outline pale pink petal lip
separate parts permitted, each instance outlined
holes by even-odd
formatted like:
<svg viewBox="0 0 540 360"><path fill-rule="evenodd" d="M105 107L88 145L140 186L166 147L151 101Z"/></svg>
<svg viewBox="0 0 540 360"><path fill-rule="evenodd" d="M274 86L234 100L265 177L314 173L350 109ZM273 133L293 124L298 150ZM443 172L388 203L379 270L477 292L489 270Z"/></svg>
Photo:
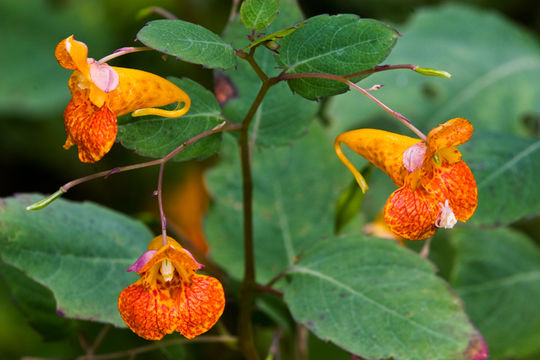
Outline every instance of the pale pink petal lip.
<svg viewBox="0 0 540 360"><path fill-rule="evenodd" d="M144 252L136 261L133 265L127 268L126 271L132 271L139 272L149 261L155 254L158 250L149 250L145 252Z"/></svg>
<svg viewBox="0 0 540 360"><path fill-rule="evenodd" d="M100 89L107 93L112 91L118 87L119 83L119 76L117 72L110 66L106 64L100 64L96 62L92 62L90 65L90 76L93 83Z"/></svg>
<svg viewBox="0 0 540 360"><path fill-rule="evenodd" d="M424 142L420 142L413 145L407 149L403 153L403 164L410 174L421 167L423 163L426 150L426 146Z"/></svg>

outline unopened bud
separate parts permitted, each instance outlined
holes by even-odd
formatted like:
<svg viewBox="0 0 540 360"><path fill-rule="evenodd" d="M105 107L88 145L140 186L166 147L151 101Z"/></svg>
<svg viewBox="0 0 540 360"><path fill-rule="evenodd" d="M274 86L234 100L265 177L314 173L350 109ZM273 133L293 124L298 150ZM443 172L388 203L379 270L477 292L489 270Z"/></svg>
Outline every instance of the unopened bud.
<svg viewBox="0 0 540 360"><path fill-rule="evenodd" d="M280 46L276 41L272 40L271 40L264 43L264 46L273 51L277 51L280 47Z"/></svg>
<svg viewBox="0 0 540 360"><path fill-rule="evenodd" d="M66 192L61 189L59 189L59 190L52 194L50 196L35 203L26 207L26 210L40 210L44 208L58 198L63 194Z"/></svg>
<svg viewBox="0 0 540 360"><path fill-rule="evenodd" d="M452 76L450 73L442 70L428 68L417 67L413 70L421 74L429 76L434 76L438 77L451 78Z"/></svg>

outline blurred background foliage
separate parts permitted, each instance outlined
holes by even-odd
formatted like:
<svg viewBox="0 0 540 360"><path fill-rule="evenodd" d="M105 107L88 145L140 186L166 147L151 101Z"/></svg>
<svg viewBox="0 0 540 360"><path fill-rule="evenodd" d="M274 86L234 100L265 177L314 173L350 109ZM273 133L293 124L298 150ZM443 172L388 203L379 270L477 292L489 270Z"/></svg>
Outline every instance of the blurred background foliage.
<svg viewBox="0 0 540 360"><path fill-rule="evenodd" d="M66 152L61 147L65 140L62 117L63 111L70 98L67 83L70 73L58 65L54 57L54 48L58 42L71 34L88 45L91 57L98 59L123 46L136 46L135 35L147 21L161 17L152 14L140 17L139 10L152 6L163 7L182 19L202 25L217 33L221 32L228 20L231 2L222 0L3 0L0 4L0 147L0 196L5 197L21 192L51 193L61 185L73 179L120 165L140 162L142 158L120 146L115 146L105 159L96 164L82 164L77 159L75 147ZM56 330L57 334L38 333L39 319L29 324L29 309L17 304L16 294L10 294L7 281L0 280L0 359L10 359L28 355L41 356L72 357L80 353L80 342L91 341L101 331L102 325L74 320L57 325L66 332ZM109 179L89 182L70 191L65 197L76 200L90 200L142 219L150 223L156 222L154 200L151 194L157 182L157 168L147 168L138 171L114 176ZM322 13L355 13L361 16L387 21L398 28L423 7L441 4L446 1L422 0L317 0L303 0L299 2L307 18ZM213 88L212 72L198 66L163 57L154 51L118 58L113 65L139 68L165 76L189 77L209 89ZM471 5L483 11L496 11L518 24L519 28L530 33L538 40L540 32L540 2L528 0L470 0L457 2ZM145 344L127 331L112 329L100 351L132 347ZM193 345L186 349L173 347L164 352L154 351L143 358L189 358L189 353L220 358L218 354L209 354L203 345ZM311 339L313 358L348 358L330 345L324 346L320 340ZM184 177L186 166L181 163L167 168L166 189L174 193L177 183ZM539 135L540 109L538 104L536 110L523 117L529 136ZM3 269L3 276L15 276L10 270ZM417 47L432 47L427 41ZM525 223L524 228L538 225ZM410 115L400 108L394 109Z"/></svg>

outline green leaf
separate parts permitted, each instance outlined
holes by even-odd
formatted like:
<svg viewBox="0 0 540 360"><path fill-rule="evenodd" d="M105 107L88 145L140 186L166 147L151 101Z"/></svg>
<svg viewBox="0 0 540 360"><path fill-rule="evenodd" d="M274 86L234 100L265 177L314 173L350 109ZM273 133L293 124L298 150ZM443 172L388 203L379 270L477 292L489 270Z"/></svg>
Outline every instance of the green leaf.
<svg viewBox="0 0 540 360"><path fill-rule="evenodd" d="M234 51L230 44L223 41L220 37L204 27L181 20L156 20L150 22L138 32L137 37L142 43L163 53L175 56L184 61L202 65L209 68L230 68L236 66L236 59Z"/></svg>
<svg viewBox="0 0 540 360"><path fill-rule="evenodd" d="M292 96L286 84L282 82L270 88L256 114L252 123L250 137L252 143L264 146L283 145L303 134L317 112L318 104L306 100L299 96ZM224 72L216 72L216 85L218 98L222 98L223 114L229 120L235 123L240 123L248 111L256 96L261 86L261 81L247 62L242 60L235 69L231 69ZM296 3L291 0L281 0L281 12L267 31L277 31L302 20L302 15ZM246 36L246 29L237 17L227 27L225 31L225 40L231 42L235 48L241 48L249 45L249 41ZM255 54L255 59L264 72L269 76L276 76L280 73L273 52L259 46ZM228 89L220 97L220 89ZM230 94L227 98L224 94Z"/></svg>
<svg viewBox="0 0 540 360"><path fill-rule="evenodd" d="M453 75L452 80L421 76L409 70L397 70L382 72L371 76L366 88L376 84L385 84L382 89L372 94L396 111L400 112L426 133L437 125L455 117L464 117L470 120L476 130L486 129L523 135L529 133L522 119L527 115L540 114L540 82L537 77L540 70L540 47L537 38L498 14L454 3L441 6L421 9L415 12L407 24L399 28L404 35L386 61L392 64L409 63L446 70ZM354 127L373 126L372 122L397 122L370 100L354 91L331 100L326 113L332 120L335 134Z"/></svg>
<svg viewBox="0 0 540 360"><path fill-rule="evenodd" d="M254 222L255 252L258 282L265 283L293 262L295 257L311 245L315 240L332 235L334 228L333 208L339 196L339 190L344 188L350 180L345 167L335 158L332 141L326 136L320 126L313 126L308 134L287 147L255 149L253 153L252 168L254 186ZM205 220L205 233L209 242L213 259L235 278L241 278L243 273L243 261L242 192L237 147L228 140L225 144L220 165L207 174L208 185L211 193L218 194Z"/></svg>
<svg viewBox="0 0 540 360"><path fill-rule="evenodd" d="M58 316L56 312L56 303L51 291L45 287L27 277L22 271L0 262L0 272L2 280L9 286L11 299L21 311L28 320L29 325L39 333L45 341L59 341L69 336L74 329L75 321Z"/></svg>
<svg viewBox="0 0 540 360"><path fill-rule="evenodd" d="M62 68L55 59L54 52L58 42L74 33L76 39L84 42L88 45L90 57L99 58L112 49L114 36L107 25L105 6L102 2L71 1L53 4L46 0L33 0L31 6L22 6L19 0L1 0L0 5L0 33L6 35L2 37L2 46L4 50L0 52L0 114L10 116L16 115L25 120L45 121L52 114L61 118L61 109L67 105L71 96L67 84L71 71Z"/></svg>
<svg viewBox="0 0 540 360"><path fill-rule="evenodd" d="M484 349L481 335L476 331L465 315L461 300L453 295L444 281L436 276L433 265L413 252L400 246L395 241L373 238L358 234L331 238L319 243L304 254L288 271L289 282L284 285L284 299L296 321L302 323L322 339L331 341L350 352L369 359L475 359Z"/></svg>
<svg viewBox="0 0 540 360"><path fill-rule="evenodd" d="M467 312L475 324L485 337L493 359L522 358L540 351L540 313L538 305L540 301L540 250L527 236L510 229L483 230L472 228L461 229L455 233L452 242L456 249L456 261L452 276L452 283L457 292L465 301Z"/></svg>
<svg viewBox="0 0 540 360"><path fill-rule="evenodd" d="M476 132L470 141L460 147L465 161L470 167L476 179L479 194L478 207L470 222L478 224L496 226L508 224L525 217L537 214L540 210L540 193L538 189L538 180L540 176L540 140L527 139L507 134Z"/></svg>
<svg viewBox="0 0 540 360"><path fill-rule="evenodd" d="M240 12L241 20L248 29L262 30L268 27L274 20L278 14L279 6L279 0L246 0L241 4Z"/></svg>
<svg viewBox="0 0 540 360"><path fill-rule="evenodd" d="M56 301L56 312L66 317L110 323L120 327L125 327L117 308L117 298L122 289L137 280L137 275L125 271L145 250L153 236L145 226L123 215L90 203L76 203L60 199L44 210L33 212L25 210L26 206L39 200L43 195L25 195L0 199L0 260L22 271L30 278L51 290Z"/></svg>
<svg viewBox="0 0 540 360"><path fill-rule="evenodd" d="M394 29L378 21L371 19L362 19L355 15L349 14L343 14L334 16L322 15L308 19L305 25L280 41L281 46L278 60L285 69L287 74L306 73L323 73L341 75L347 75L373 68L387 57L396 41L398 34ZM309 99L316 99L321 97L343 93L348 89L348 85L334 80L311 78L299 78L288 81L291 90ZM354 82L360 81L361 77L350 79Z"/></svg>
<svg viewBox="0 0 540 360"><path fill-rule="evenodd" d="M186 78L182 79L170 78L170 80L181 88L190 96L192 105L187 114L177 118L167 118L156 116L149 116L132 118L127 122L119 123L117 139L126 148L135 150L140 155L158 158L163 157L191 138L205 131L212 129L223 121L219 106L213 94L198 83ZM187 147L172 159L179 161L188 160L196 158L200 159L210 156L219 150L221 142L221 134L214 134L198 141ZM167 109L173 109L175 105L170 105Z"/></svg>

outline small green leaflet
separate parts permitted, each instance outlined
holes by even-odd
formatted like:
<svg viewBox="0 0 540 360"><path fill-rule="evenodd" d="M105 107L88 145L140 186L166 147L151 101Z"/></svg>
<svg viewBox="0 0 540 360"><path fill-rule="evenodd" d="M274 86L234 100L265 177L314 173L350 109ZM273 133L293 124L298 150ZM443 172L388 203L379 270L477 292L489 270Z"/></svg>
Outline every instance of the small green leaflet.
<svg viewBox="0 0 540 360"><path fill-rule="evenodd" d="M236 57L233 49L231 45L224 42L220 37L204 27L181 20L156 20L150 22L140 30L137 35L137 39L147 46L169 55L175 56L181 60L202 65L208 68L219 68L226 69L236 66Z"/></svg>
<svg viewBox="0 0 540 360"><path fill-rule="evenodd" d="M264 29L272 23L278 14L279 6L279 0L246 0L241 4L240 13L241 20L248 29L258 30L259 31Z"/></svg>
<svg viewBox="0 0 540 360"><path fill-rule="evenodd" d="M395 44L398 34L395 30L387 25L372 19L362 19L355 15L349 14L343 14L335 16L321 15L307 19L305 25L280 41L280 52L277 57L278 61L285 69L286 74L311 73L318 73L340 75L347 75L373 68L387 57ZM297 78L288 81L291 90L309 99L316 99L321 97L343 93L348 89L348 85L338 81L314 78ZM358 77L351 79L355 83L362 78Z"/></svg>

